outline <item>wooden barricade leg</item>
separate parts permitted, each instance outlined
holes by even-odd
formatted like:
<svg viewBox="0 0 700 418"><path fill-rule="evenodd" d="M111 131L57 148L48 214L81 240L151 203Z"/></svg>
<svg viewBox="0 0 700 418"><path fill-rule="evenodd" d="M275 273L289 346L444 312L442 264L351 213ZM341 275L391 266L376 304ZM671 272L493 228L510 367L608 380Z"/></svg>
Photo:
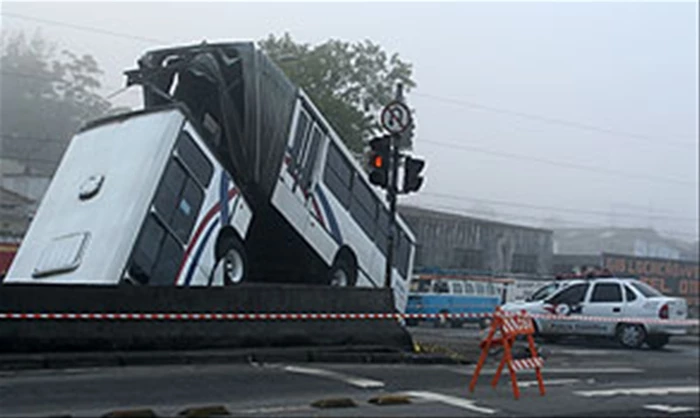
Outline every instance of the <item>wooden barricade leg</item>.
<svg viewBox="0 0 700 418"><path fill-rule="evenodd" d="M485 340L485 343L483 348L478 362L476 367L471 381L469 387L470 392L473 392L478 379L479 374L485 362L489 352L493 338L495 334L497 327L497 322L495 317L491 324L491 328Z"/></svg>
<svg viewBox="0 0 700 418"><path fill-rule="evenodd" d="M501 359L501 361L493 378L491 384L491 386L495 388L497 385L504 366L506 362L505 357Z"/></svg>
<svg viewBox="0 0 700 418"><path fill-rule="evenodd" d="M500 378L500 376L506 363L506 359L505 352L504 350L504 355L500 362L493 379L492 378L491 386L495 388L497 385ZM505 345L507 344L506 340L508 339L504 338L503 341L504 349L505 351Z"/></svg>
<svg viewBox="0 0 700 418"><path fill-rule="evenodd" d="M508 338L504 340L504 360L508 367L511 379L511 382L515 399L519 399L520 394L517 382L516 373L514 369L512 364L513 360L512 355L512 343L514 340L514 338Z"/></svg>
<svg viewBox="0 0 700 418"><path fill-rule="evenodd" d="M545 388L542 376L541 369L538 365L535 369L536 375L541 396L545 396ZM528 334L527 337L530 349L531 357L535 358L539 357L534 341L532 334Z"/></svg>

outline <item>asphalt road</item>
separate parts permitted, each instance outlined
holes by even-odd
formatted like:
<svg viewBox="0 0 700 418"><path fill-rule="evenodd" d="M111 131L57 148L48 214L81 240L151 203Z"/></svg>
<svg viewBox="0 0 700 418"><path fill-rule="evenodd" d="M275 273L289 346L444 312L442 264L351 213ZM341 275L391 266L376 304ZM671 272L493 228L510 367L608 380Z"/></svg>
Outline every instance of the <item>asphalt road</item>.
<svg viewBox="0 0 700 418"><path fill-rule="evenodd" d="M567 342L545 347L548 355L543 373L548 394L540 397L532 371L519 372L521 400L514 400L508 380L504 375L495 391L488 384L494 373L494 364L487 365L474 393L468 393L468 386L474 366L449 365L281 363L257 364L153 366L1 372L0 377L0 416L98 416L117 409L149 408L162 416L171 416L188 407L220 405L236 416L264 417L271 416L565 416L676 416L697 417L700 412L698 345L670 345L662 351L620 349L613 345L597 345ZM410 399L410 404L377 406L368 402L374 396L400 393ZM356 407L322 409L311 406L312 402L331 398L350 398ZM430 330L425 332L456 339L469 333L452 330L443 332Z"/></svg>

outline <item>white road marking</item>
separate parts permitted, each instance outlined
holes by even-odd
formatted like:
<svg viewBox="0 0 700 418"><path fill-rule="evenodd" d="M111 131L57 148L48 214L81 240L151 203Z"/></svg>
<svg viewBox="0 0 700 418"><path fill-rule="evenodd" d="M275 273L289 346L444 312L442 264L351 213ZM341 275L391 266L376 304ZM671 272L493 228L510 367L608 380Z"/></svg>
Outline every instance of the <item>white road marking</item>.
<svg viewBox="0 0 700 418"><path fill-rule="evenodd" d="M650 404L648 405L644 405L645 410L646 409L664 412L671 413L689 412L696 410L693 407L675 406L659 404Z"/></svg>
<svg viewBox="0 0 700 418"><path fill-rule="evenodd" d="M661 387L639 388L631 388L602 390L584 391L573 392L580 396L588 397L603 396L630 395L637 395L642 396L653 395L690 394L696 394L700 393L700 387L696 386L683 386L679 387Z"/></svg>
<svg viewBox="0 0 700 418"><path fill-rule="evenodd" d="M544 386L546 387L550 386L563 385L571 384L581 381L578 379L552 379L550 380L544 380ZM530 381L518 381L518 386L521 387L538 386L538 380L532 380Z"/></svg>
<svg viewBox="0 0 700 418"><path fill-rule="evenodd" d="M419 398L431 401L442 402L442 403L480 413L487 414L493 414L497 412L496 410L488 408L476 406L474 401L462 398L426 391L409 391L401 393L406 396Z"/></svg>
<svg viewBox="0 0 700 418"><path fill-rule="evenodd" d="M619 356L622 350L613 350L581 349L551 349L550 353L555 355L559 354L581 356Z"/></svg>
<svg viewBox="0 0 700 418"><path fill-rule="evenodd" d="M321 369L296 366L284 366L283 369L288 372L324 377L342 381L351 385L365 389L383 388L385 385L383 382L360 377L351 376L331 371Z"/></svg>

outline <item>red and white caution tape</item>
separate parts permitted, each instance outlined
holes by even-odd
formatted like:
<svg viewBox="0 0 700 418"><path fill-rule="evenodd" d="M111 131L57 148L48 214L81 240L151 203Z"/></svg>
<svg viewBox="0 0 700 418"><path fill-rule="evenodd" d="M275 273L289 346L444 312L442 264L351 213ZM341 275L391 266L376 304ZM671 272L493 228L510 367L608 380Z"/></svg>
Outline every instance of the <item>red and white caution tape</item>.
<svg viewBox="0 0 700 418"><path fill-rule="evenodd" d="M0 312L0 320L171 320L195 321L199 320L212 321L249 320L328 320L407 319L454 319L477 318L493 318L493 313L437 313L433 314L419 313L408 314L392 313L94 313L67 313L63 312L53 313L32 313ZM529 317L552 320L602 322L647 323L673 325L696 326L700 325L700 319L682 319L671 320L667 319L622 317L624 318L572 315L567 316L559 315L530 314ZM529 321L522 317L513 320L512 326L514 329L529 325Z"/></svg>

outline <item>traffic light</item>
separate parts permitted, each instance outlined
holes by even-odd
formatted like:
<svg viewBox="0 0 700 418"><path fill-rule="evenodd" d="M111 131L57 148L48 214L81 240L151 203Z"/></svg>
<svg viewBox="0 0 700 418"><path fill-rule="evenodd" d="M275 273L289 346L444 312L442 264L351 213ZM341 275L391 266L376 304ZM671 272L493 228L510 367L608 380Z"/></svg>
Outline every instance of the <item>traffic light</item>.
<svg viewBox="0 0 700 418"><path fill-rule="evenodd" d="M369 177L371 183L387 189L389 182L389 175L391 162L391 137L387 135L372 139L369 143L371 149L369 157L369 166L370 170Z"/></svg>
<svg viewBox="0 0 700 418"><path fill-rule="evenodd" d="M421 188L424 178L419 175L425 165L425 161L407 156L405 160L404 170L404 176L403 193L415 192Z"/></svg>

